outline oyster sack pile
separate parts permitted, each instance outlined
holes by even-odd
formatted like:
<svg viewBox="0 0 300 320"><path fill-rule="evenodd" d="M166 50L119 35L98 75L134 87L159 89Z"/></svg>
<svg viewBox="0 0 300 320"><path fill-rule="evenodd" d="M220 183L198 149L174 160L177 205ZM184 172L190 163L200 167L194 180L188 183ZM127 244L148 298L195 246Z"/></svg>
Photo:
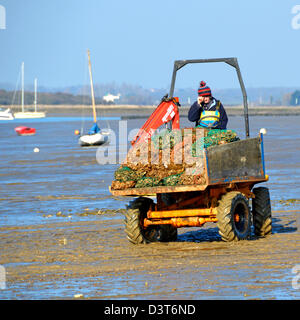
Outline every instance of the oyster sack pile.
<svg viewBox="0 0 300 320"><path fill-rule="evenodd" d="M231 130L209 130L201 128L185 128L180 130L172 130L165 129L154 135L147 141L141 142L131 148L124 163L115 171L112 183L111 188L115 190L121 190L131 188L140 188L162 186L191 185L201 185L207 183L204 172L205 159L204 150L209 147L233 142L239 140L235 131Z"/></svg>

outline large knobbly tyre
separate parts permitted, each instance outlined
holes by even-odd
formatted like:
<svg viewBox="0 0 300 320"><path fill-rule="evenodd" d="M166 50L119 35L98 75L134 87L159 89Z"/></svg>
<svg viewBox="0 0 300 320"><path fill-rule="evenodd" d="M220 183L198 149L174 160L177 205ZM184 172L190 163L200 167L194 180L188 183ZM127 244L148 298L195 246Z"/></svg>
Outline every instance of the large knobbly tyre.
<svg viewBox="0 0 300 320"><path fill-rule="evenodd" d="M147 216L147 212L153 204L152 200L148 198L140 197L130 202L127 208L127 211L125 217L125 231L127 235L127 239L134 244L142 244L159 241L175 241L177 238L177 229L170 225L166 225L150 226L146 228L143 227L143 221Z"/></svg>
<svg viewBox="0 0 300 320"><path fill-rule="evenodd" d="M255 235L259 236L264 237L272 233L272 228L271 206L270 197L268 188L262 187L258 188L253 188L253 192L255 196L252 201L252 209L254 229Z"/></svg>
<svg viewBox="0 0 300 320"><path fill-rule="evenodd" d="M217 209L217 224L219 231L219 233L223 240L228 242L246 239L250 236L251 230L251 214L247 198L240 192L232 191L222 196L219 202Z"/></svg>

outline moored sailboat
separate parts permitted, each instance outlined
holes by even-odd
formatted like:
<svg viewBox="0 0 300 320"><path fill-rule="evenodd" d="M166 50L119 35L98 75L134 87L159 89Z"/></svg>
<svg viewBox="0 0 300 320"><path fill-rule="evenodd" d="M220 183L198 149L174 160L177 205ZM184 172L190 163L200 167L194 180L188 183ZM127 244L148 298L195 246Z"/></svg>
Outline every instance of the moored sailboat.
<svg viewBox="0 0 300 320"><path fill-rule="evenodd" d="M90 56L90 52L88 49L89 74L90 75L91 95L92 99L93 117L93 125L88 134L81 135L79 138L79 143L82 147L89 146L97 146L102 145L106 143L109 143L110 139L110 134L109 130L105 131L100 129L97 123L97 119L95 103L95 102L92 73Z"/></svg>
<svg viewBox="0 0 300 320"><path fill-rule="evenodd" d="M34 110L33 112L29 111L25 111L24 104L24 61L22 64L21 74L22 76L22 86L21 101L22 111L20 112L14 113L14 117L18 119L35 118L41 118L45 117L45 113L43 112L38 112L37 109L37 80L36 78L34 84L35 82L34 88L35 86L34 101Z"/></svg>

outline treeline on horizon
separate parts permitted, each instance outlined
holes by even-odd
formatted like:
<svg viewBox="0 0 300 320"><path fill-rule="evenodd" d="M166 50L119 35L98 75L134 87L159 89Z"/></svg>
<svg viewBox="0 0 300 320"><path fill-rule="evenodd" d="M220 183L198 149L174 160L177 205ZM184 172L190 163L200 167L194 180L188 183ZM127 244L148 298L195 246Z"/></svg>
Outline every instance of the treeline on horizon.
<svg viewBox="0 0 300 320"><path fill-rule="evenodd" d="M82 95L75 95L68 93L64 93L60 92L52 93L40 92L37 99L38 104L47 105L84 105L93 103L90 96ZM21 105L21 91L14 92L12 91L0 90L0 105ZM24 93L24 105L34 105L34 93L26 91ZM110 104L101 98L95 97L95 104Z"/></svg>
<svg viewBox="0 0 300 320"><path fill-rule="evenodd" d="M146 89L139 86L124 85L118 86L117 85L95 86L95 103L107 105L123 104L134 105L158 105L162 97L166 94L166 90L162 89ZM258 89L250 88L248 94L248 102L253 105L284 105L295 106L300 105L300 90L296 89L277 90L273 89ZM38 99L37 103L43 105L91 105L91 95L86 94L86 88L78 87L65 88L63 92L47 91L38 92ZM234 89L230 90L215 90L216 97L221 100L223 104L230 105L238 105L242 104L242 97L239 89ZM21 105L21 91L15 91L0 89L0 105L6 106L13 105ZM184 89L177 89L174 94L179 97L181 105L189 105L194 101L197 94L196 90ZM24 105L34 105L34 91L26 90L24 94ZM103 98L108 93L121 96L114 103L105 101Z"/></svg>
<svg viewBox="0 0 300 320"><path fill-rule="evenodd" d="M86 95L66 93L64 92L39 92L38 94L37 103L41 105L88 105L92 103L90 96ZM159 102L157 98L152 96L149 92L133 92L131 91L126 94L122 96L120 100L116 100L116 103L106 101L102 98L96 95L95 98L95 103L105 105L113 105L117 103L137 105L142 105L153 104ZM16 92L0 89L0 105L21 105L21 91L16 91ZM24 91L24 105L34 105L34 92L28 91Z"/></svg>

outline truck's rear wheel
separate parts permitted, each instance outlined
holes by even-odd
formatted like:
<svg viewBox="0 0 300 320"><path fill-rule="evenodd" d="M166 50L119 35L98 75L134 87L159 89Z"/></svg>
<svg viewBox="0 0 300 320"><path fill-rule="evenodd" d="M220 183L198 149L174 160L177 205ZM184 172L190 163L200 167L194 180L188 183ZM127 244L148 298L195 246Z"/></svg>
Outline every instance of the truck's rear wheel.
<svg viewBox="0 0 300 320"><path fill-rule="evenodd" d="M253 191L255 197L252 201L252 209L253 217L254 229L255 235L263 237L269 235L272 231L272 227L271 206L270 197L268 188L262 187L254 188Z"/></svg>
<svg viewBox="0 0 300 320"><path fill-rule="evenodd" d="M217 225L219 229L219 233L223 241L233 241L242 240L248 238L250 234L251 230L251 214L247 199L242 193L233 191L222 196L217 209Z"/></svg>
<svg viewBox="0 0 300 320"><path fill-rule="evenodd" d="M159 241L175 241L177 238L177 229L170 225L164 225L150 226L144 229L143 222L147 216L147 212L153 204L152 200L148 198L141 197L131 202L127 208L127 211L125 217L125 230L128 239L131 243L136 244L142 244Z"/></svg>

